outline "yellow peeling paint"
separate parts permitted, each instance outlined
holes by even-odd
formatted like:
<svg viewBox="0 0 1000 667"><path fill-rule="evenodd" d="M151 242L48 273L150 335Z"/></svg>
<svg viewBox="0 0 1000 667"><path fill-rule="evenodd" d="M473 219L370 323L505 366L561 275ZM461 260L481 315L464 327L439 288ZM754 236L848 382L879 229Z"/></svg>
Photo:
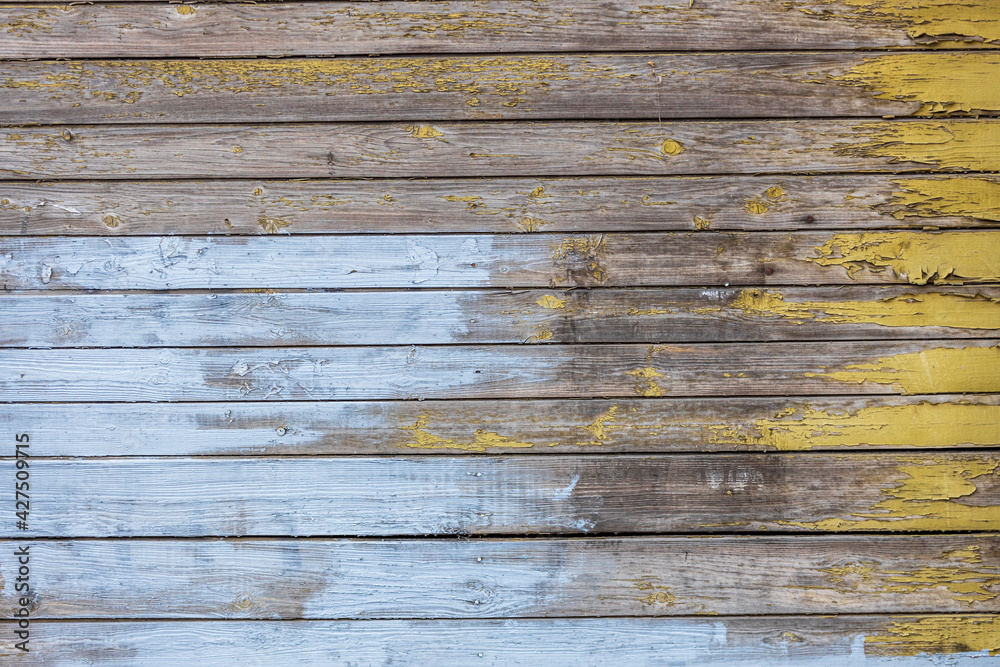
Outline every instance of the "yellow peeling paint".
<svg viewBox="0 0 1000 667"><path fill-rule="evenodd" d="M924 654L987 653L991 656L1000 655L1000 615L984 616L934 616L907 621L890 622L883 634L865 636L865 654L870 656L903 657Z"/></svg>
<svg viewBox="0 0 1000 667"><path fill-rule="evenodd" d="M954 231L937 233L915 232L872 232L856 234L838 234L825 244L815 248L820 256L805 258L822 266L842 266L852 278L863 268L876 273L890 267L896 276L904 277L912 284L923 285L929 283L951 285L1000 281L1000 233L987 231L977 232Z"/></svg>
<svg viewBox="0 0 1000 667"><path fill-rule="evenodd" d="M409 426L397 427L401 430L411 432L415 438L414 442L405 443L401 446L424 449L451 449L465 451L484 452L492 448L532 448L535 443L517 441L494 432L483 429L476 430L471 441L460 442L430 433L426 428L430 419L430 415L421 415L414 424ZM550 447L558 443L549 443Z"/></svg>
<svg viewBox="0 0 1000 667"><path fill-rule="evenodd" d="M607 432L608 424L614 422L616 414L619 408L617 404L613 404L611 407L600 415L592 422L582 428L592 433L593 439L588 442L578 442L577 445L586 445L603 444L607 436Z"/></svg>
<svg viewBox="0 0 1000 667"><path fill-rule="evenodd" d="M852 17L870 22L893 25L905 28L909 37L923 43L945 42L947 46L957 42L983 42L990 43L1000 41L1000 0L976 0L972 2L956 2L952 0L842 0L853 12Z"/></svg>
<svg viewBox="0 0 1000 667"><path fill-rule="evenodd" d="M196 8L188 5L178 5L176 8L177 13L183 15L192 15L196 13Z"/></svg>
<svg viewBox="0 0 1000 667"><path fill-rule="evenodd" d="M990 488L997 482L982 478L997 477L998 460L985 457L979 460L968 459L939 463L923 461L898 465L897 472L902 478L889 487L881 489L882 498L866 510L852 512L848 518L831 518L812 521L783 521L779 523L823 531L922 531L997 530L1000 526L1000 505L972 504L982 500L976 494L979 489L975 481ZM945 585L954 592L962 594L965 601L993 598L998 594L983 591L982 571L971 569L968 577L959 577L957 569L951 566L940 573L910 573L907 578L900 578L897 583ZM1000 585L1000 571L992 576L991 585Z"/></svg>
<svg viewBox="0 0 1000 667"><path fill-rule="evenodd" d="M909 394L920 393L987 393L1000 391L1000 347L933 348L919 352L880 358L872 363L844 365L844 370L821 373L806 373L805 377L818 377L838 382L860 384L867 382L891 386L894 390Z"/></svg>
<svg viewBox="0 0 1000 667"><path fill-rule="evenodd" d="M766 213L769 209L767 202L757 199L745 201L744 208L748 213L757 215Z"/></svg>
<svg viewBox="0 0 1000 667"><path fill-rule="evenodd" d="M977 171L1000 171L1000 123L992 121L976 121L948 123L915 121L860 123L852 126L852 133L839 135L847 141L833 143L830 147L836 154L856 157L885 159L890 163L914 163L938 168Z"/></svg>
<svg viewBox="0 0 1000 667"><path fill-rule="evenodd" d="M651 606L655 604L670 606L675 604L677 599L674 595L670 593L668 587L659 584L656 577L644 577L644 578L633 580L633 587L640 591L649 592L638 599L642 603Z"/></svg>
<svg viewBox="0 0 1000 667"><path fill-rule="evenodd" d="M547 309L564 309L568 300L566 299L562 299L550 294L546 294L536 299L536 304Z"/></svg>
<svg viewBox="0 0 1000 667"><path fill-rule="evenodd" d="M282 228L290 226L293 223L280 218L271 217L261 214L258 218L258 224L267 234L277 234Z"/></svg>
<svg viewBox="0 0 1000 667"><path fill-rule="evenodd" d="M787 194L785 190L780 186L776 185L768 188L765 192L764 195L766 198L772 201L778 201Z"/></svg>
<svg viewBox="0 0 1000 667"><path fill-rule="evenodd" d="M679 154L685 149L683 145L680 141L673 139L668 139L663 141L660 147L661 154L669 156L675 156Z"/></svg>
<svg viewBox="0 0 1000 667"><path fill-rule="evenodd" d="M433 127L429 125L424 125L420 126L414 125L406 126L406 130L410 132L412 137L424 139L430 139L444 136L444 134Z"/></svg>
<svg viewBox="0 0 1000 667"><path fill-rule="evenodd" d="M121 221L119 217L115 215L110 214L106 215L102 218L102 221L107 227L112 228L117 228L120 224Z"/></svg>
<svg viewBox="0 0 1000 667"><path fill-rule="evenodd" d="M781 293L760 289L744 289L729 306L738 309L745 315L765 317L778 317L802 324L808 321L842 324L874 324L890 327L909 327L932 326L965 329L1000 329L1000 299L977 294L953 294L932 292L908 293L893 297L869 301L786 301Z"/></svg>
<svg viewBox="0 0 1000 667"><path fill-rule="evenodd" d="M634 387L635 392L640 396L649 397L657 397L663 394L662 389L655 378L667 377L652 367L644 367L644 368L627 371L626 374L637 378Z"/></svg>
<svg viewBox="0 0 1000 667"><path fill-rule="evenodd" d="M710 230L711 225L711 221L701 217L695 216L694 219L694 229L697 231L706 231Z"/></svg>
<svg viewBox="0 0 1000 667"><path fill-rule="evenodd" d="M893 200L888 204L876 208L885 209L900 220L910 217L933 217L956 216L1000 222L1000 181L985 178L963 177L894 179L893 183L902 189L893 193Z"/></svg>

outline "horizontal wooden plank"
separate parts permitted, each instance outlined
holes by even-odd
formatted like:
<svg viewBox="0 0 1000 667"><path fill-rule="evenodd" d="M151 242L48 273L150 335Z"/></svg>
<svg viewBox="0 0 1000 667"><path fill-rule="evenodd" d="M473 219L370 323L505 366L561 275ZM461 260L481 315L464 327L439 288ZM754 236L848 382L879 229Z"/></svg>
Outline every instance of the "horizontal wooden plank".
<svg viewBox="0 0 1000 667"><path fill-rule="evenodd" d="M466 120L595 119L868 117L1000 112L1000 95L980 81L1000 78L1000 54L967 52L961 53L858 54L854 53L757 53L678 55L540 55L237 60L111 60L7 62L0 87L8 101L0 110L1 123L143 123L265 122ZM442 138L416 126L415 132Z"/></svg>
<svg viewBox="0 0 1000 667"><path fill-rule="evenodd" d="M316 178L538 176L748 174L794 172L1000 171L1000 120L948 120L844 121L840 120L623 123L597 122L480 122L417 124L412 123L225 125L162 125L29 127L0 129L0 173L12 179L67 178L91 179L182 178Z"/></svg>
<svg viewBox="0 0 1000 667"><path fill-rule="evenodd" d="M228 455L406 455L480 453L583 454L685 452L707 452L1000 447L1000 397L993 395L943 395L911 397L813 397L797 398L560 400L420 401L249 403L165 403L15 404L0 405L0 423L7 433L28 434L32 457L64 457Z"/></svg>
<svg viewBox="0 0 1000 667"><path fill-rule="evenodd" d="M1000 548L996 535L971 534L869 537L750 537L521 540L216 540L31 541L32 621L49 618L216 618L305 619L635 616L714 614L873 613L953 613L996 612L1000 607L996 593ZM7 616L16 608L15 578L6 576L1 603ZM15 551L23 542L5 541L1 545L5 571L12 571Z"/></svg>
<svg viewBox="0 0 1000 667"><path fill-rule="evenodd" d="M988 227L1000 224L1000 179L996 176L775 176L767 177L504 179L456 179L375 181L299 181L23 182L0 182L0 235L266 234L345 233L413 233L665 231L839 229L847 230L918 227Z"/></svg>
<svg viewBox="0 0 1000 667"><path fill-rule="evenodd" d="M693 285L722 286L895 283L954 285L1000 282L1000 231L894 232L703 233L447 235L202 237L0 237L0 282L5 290L103 289L108 290L227 289L509 287L644 287Z"/></svg>
<svg viewBox="0 0 1000 667"><path fill-rule="evenodd" d="M88 659L104 664L176 665L180 661L201 662L207 654L216 662L252 664L270 660L285 665L418 663L462 667L480 660L491 665L519 665L542 661L547 665L598 665L626 659L633 665L657 665L665 654L674 662L713 666L746 665L787 665L817 667L835 664L869 666L927 664L978 665L1000 646L1000 624L994 615L963 614L959 615L775 616L757 617L458 620L338 621L34 621L30 627L31 664L64 665ZM0 656L13 660L21 656L9 646L0 648ZM0 626L10 637L16 637L13 621L3 621Z"/></svg>
<svg viewBox="0 0 1000 667"><path fill-rule="evenodd" d="M1000 335L1000 287L934 289L853 287L849 288L639 289L478 291L341 292L330 293L257 291L250 292L81 294L19 294L0 297L5 316L0 323L0 347L152 347L342 345L405 345L531 343L630 343L929 338L958 338Z"/></svg>
<svg viewBox="0 0 1000 667"><path fill-rule="evenodd" d="M832 395L918 393L1000 393L1000 347L995 340L974 341L644 345L462 346L423 347L269 348L96 349L60 350L0 349L0 400L10 402L336 400L491 398L547 398Z"/></svg>
<svg viewBox="0 0 1000 667"><path fill-rule="evenodd" d="M843 49L940 45L950 47L995 47L1000 38L1000 25L992 1L943 3L926 0L870 4L856 1L798 3L792 8L776 0L764 0L751 5L718 0L669 0L657 5L628 0L602 5L561 0L543 3L506 0L492 0L472 4L460 2L287 2L271 5L225 4L173 5L165 3L76 5L8 5L0 8L0 23L8 34L0 46L0 57L16 58L93 57L306 56L417 53L531 52L643 50L758 50L764 42L769 49Z"/></svg>
<svg viewBox="0 0 1000 667"><path fill-rule="evenodd" d="M26 527L10 521L0 525L2 537L378 536L630 533L725 533L735 531L994 531L1000 529L1000 456L921 452L917 454L730 454L643 456L632 455L378 458L171 458L31 459L30 515ZM15 480L15 459L0 460L0 473ZM15 492L13 483L6 494L13 508Z"/></svg>

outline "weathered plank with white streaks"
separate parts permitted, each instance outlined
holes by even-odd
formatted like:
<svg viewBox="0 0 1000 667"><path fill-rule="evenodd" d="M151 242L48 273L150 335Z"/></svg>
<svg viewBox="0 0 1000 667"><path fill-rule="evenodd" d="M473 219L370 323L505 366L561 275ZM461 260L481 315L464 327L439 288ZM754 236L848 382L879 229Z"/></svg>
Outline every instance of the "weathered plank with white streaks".
<svg viewBox="0 0 1000 667"><path fill-rule="evenodd" d="M962 176L776 176L764 177L501 179L456 179L373 181L186 181L0 182L0 235L48 235L390 233L558 232L739 230L755 231L821 228L845 230L920 227L987 227L1000 225L1000 179L992 175Z"/></svg>
<svg viewBox="0 0 1000 667"><path fill-rule="evenodd" d="M953 615L781 616L701 618L697 617L464 620L334 621L271 621L255 620L201 621L34 621L31 625L31 664L64 665L90 660L105 665L134 664L172 666L188 661L198 664L209 654L214 662L234 662L242 665L421 664L462 667L481 661L491 665L543 664L557 666L601 665L627 660L630 665L695 664L712 667L793 665L797 667L819 667L911 665L978 665L1000 646L1000 623L995 616L980 614ZM0 646L0 656L15 664L29 661L9 646ZM13 622L2 621L0 631L15 637Z"/></svg>
<svg viewBox="0 0 1000 667"><path fill-rule="evenodd" d="M165 403L0 404L0 423L7 433L27 433L32 457L62 457L226 455L408 455L469 453L594 454L622 453L772 451L1000 447L1000 397L993 395L943 395L911 397L815 397L789 398L516 400L247 403Z"/></svg>
<svg viewBox="0 0 1000 667"><path fill-rule="evenodd" d="M477 457L360 458L356 457L220 458L30 459L30 519L26 530L11 521L0 525L3 537L394 536L469 534L487 535L621 533L725 533L735 531L995 531L1000 529L1000 456L921 452L917 454L728 454L644 456L629 455ZM15 460L0 460L0 474L15 479ZM14 484L5 494L14 506Z"/></svg>
<svg viewBox="0 0 1000 667"><path fill-rule="evenodd" d="M954 393L1000 393L1000 347L995 340L918 342L740 343L665 345L525 345L420 347L101 349L0 349L0 400L11 402L337 400L492 398L540 398L746 396Z"/></svg>
<svg viewBox="0 0 1000 667"><path fill-rule="evenodd" d="M48 618L233 618L289 619L637 616L712 614L876 613L971 613L1000 611L997 593L1000 544L996 535L968 535L662 538L526 540L217 540L32 541L30 547L31 580L34 587L32 621ZM15 576L6 576L1 603L7 616L16 604ZM2 541L3 572L13 572L13 553L22 542Z"/></svg>
<svg viewBox="0 0 1000 667"><path fill-rule="evenodd" d="M806 121L764 121L628 123L594 122L480 122L417 124L407 123L226 125L139 125L6 128L0 131L0 173L14 179L63 178L92 179L181 178L327 178L414 177L647 175L812 172L1000 171L1000 120L944 120L874 121L810 120Z"/></svg>
<svg viewBox="0 0 1000 667"><path fill-rule="evenodd" d="M384 121L524 119L791 118L843 116L866 117L1000 112L1000 97L981 81L1000 79L1000 54L967 52L963 53L855 54L752 53L681 55L543 55L298 59L108 60L7 62L0 88L8 102L0 107L1 123L173 123L359 121L374 118ZM440 139L433 131L416 128L416 132Z"/></svg>
<svg viewBox="0 0 1000 667"><path fill-rule="evenodd" d="M669 0L653 6L638 0L625 0L603 5L562 0L541 3L512 0L490 0L486 2L285 2L265 5L233 4L178 5L165 3L77 5L6 5L0 9L0 24L8 34L0 44L0 58L301 56L437 53L681 50L840 49L942 45L952 48L995 47L1000 38L1000 27L995 0L966 1L946 4L929 0L880 3L872 8L865 1L799 2L793 7L778 0L738 3L727 0Z"/></svg>
<svg viewBox="0 0 1000 667"><path fill-rule="evenodd" d="M470 235L404 235L184 237L0 237L0 285L6 290L96 289L147 290L228 288L263 289L329 288L558 287L589 286L622 287L900 283L954 285L1000 282L1000 230L980 231L953 230L938 232L869 232L863 233L795 232L727 233L711 232L569 235L547 234Z"/></svg>
<svg viewBox="0 0 1000 667"><path fill-rule="evenodd" d="M602 289L491 291L317 292L253 292L78 294L16 294L0 297L5 316L0 322L0 347L156 347L342 345L406 345L524 343L635 343L934 338L956 338L1000 335L1000 288L844 287L840 288Z"/></svg>

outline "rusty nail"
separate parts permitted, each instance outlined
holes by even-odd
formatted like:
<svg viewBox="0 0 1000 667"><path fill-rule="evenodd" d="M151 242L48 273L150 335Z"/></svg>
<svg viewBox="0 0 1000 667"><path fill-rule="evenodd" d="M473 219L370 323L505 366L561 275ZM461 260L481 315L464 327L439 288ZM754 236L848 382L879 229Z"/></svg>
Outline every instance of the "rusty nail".
<svg viewBox="0 0 1000 667"><path fill-rule="evenodd" d="M774 271L773 267L769 266L768 266L764 268L764 273L767 275L772 275Z"/></svg>
<svg viewBox="0 0 1000 667"><path fill-rule="evenodd" d="M815 220L814 216L810 215L808 215L805 219L806 222L812 224Z"/></svg>

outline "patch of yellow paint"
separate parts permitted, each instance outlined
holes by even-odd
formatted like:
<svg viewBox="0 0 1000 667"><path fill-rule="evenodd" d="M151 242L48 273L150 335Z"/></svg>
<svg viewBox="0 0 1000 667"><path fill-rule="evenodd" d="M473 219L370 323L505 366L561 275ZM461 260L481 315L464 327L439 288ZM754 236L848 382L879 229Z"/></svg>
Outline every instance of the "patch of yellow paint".
<svg viewBox="0 0 1000 667"><path fill-rule="evenodd" d="M471 441L461 442L433 434L426 430L430 417L429 415L421 415L413 425L398 427L398 429L411 432L415 438L414 442L403 443L401 446L413 448L428 449L451 449L465 451L484 452L494 448L533 448L534 443L518 441L484 429L477 429ZM549 443L553 446L558 443Z"/></svg>
<svg viewBox="0 0 1000 667"><path fill-rule="evenodd" d="M787 192L780 186L776 185L771 187L770 187L765 191L764 196L768 199L772 201L779 201Z"/></svg>
<svg viewBox="0 0 1000 667"><path fill-rule="evenodd" d="M292 223L281 218L270 217L262 214L258 218L258 224L267 234L277 234L282 228L290 226Z"/></svg>
<svg viewBox="0 0 1000 667"><path fill-rule="evenodd" d="M990 347L934 348L915 353L910 353L880 358L873 363L851 364L844 366L844 370L821 373L805 373L805 377L818 377L839 382L859 384L866 382L892 386L894 390L909 394L920 393L988 393L1000 391L1000 345Z"/></svg>
<svg viewBox="0 0 1000 667"><path fill-rule="evenodd" d="M670 606L675 604L677 599L674 595L670 593L668 587L659 584L656 577L644 577L639 579L633 580L633 587L640 591L648 592L647 594L637 599L643 603L651 606L655 604Z"/></svg>
<svg viewBox="0 0 1000 667"><path fill-rule="evenodd" d="M744 208L748 213L758 215L766 213L769 209L769 206L767 202L759 199L753 199L745 202Z"/></svg>
<svg viewBox="0 0 1000 667"><path fill-rule="evenodd" d="M544 226L545 221L539 218L529 217L525 216L520 219L517 224L520 229L525 232L535 232L540 230Z"/></svg>
<svg viewBox="0 0 1000 667"><path fill-rule="evenodd" d="M625 372L626 374L637 378L634 387L635 392L639 395L646 397L656 397L663 395L662 389L655 379L658 378L667 377L652 367L645 367Z"/></svg>
<svg viewBox="0 0 1000 667"><path fill-rule="evenodd" d="M242 147L237 145L232 147L232 152L235 153L240 153L244 152Z"/></svg>
<svg viewBox="0 0 1000 667"><path fill-rule="evenodd" d="M865 654L873 656L898 657L916 656L922 654L986 653L990 656L1000 655L1000 616L994 615L985 616L933 616L911 620L890 622L882 634L865 636Z"/></svg>
<svg viewBox="0 0 1000 667"><path fill-rule="evenodd" d="M964 177L944 177L946 178L896 179L892 180L902 191L893 192L893 201L876 208L888 210L895 218L900 220L910 217L932 217L955 216L1000 222L1000 181L986 178Z"/></svg>
<svg viewBox="0 0 1000 667"><path fill-rule="evenodd" d="M908 121L860 123L852 126L852 132L840 135L847 142L834 142L830 147L836 154L857 157L886 159L889 163L912 163L931 166L938 169L981 171L1000 171L1000 123L992 120L938 122Z"/></svg>
<svg viewBox="0 0 1000 667"><path fill-rule="evenodd" d="M577 445L586 445L603 444L607 436L608 424L614 422L616 414L619 408L617 404L613 404L608 409L600 415L591 423L582 427L591 433L593 437L589 442L578 442Z"/></svg>
<svg viewBox="0 0 1000 667"><path fill-rule="evenodd" d="M263 190L258 187L253 189L252 194L254 196L260 196L263 194Z"/></svg>
<svg viewBox="0 0 1000 667"><path fill-rule="evenodd" d="M537 186L528 194L528 198L536 200L553 196L546 192L544 186Z"/></svg>
<svg viewBox="0 0 1000 667"><path fill-rule="evenodd" d="M706 231L710 230L711 225L710 221L702 217L694 216L694 229L697 231Z"/></svg>
<svg viewBox="0 0 1000 667"><path fill-rule="evenodd" d="M177 5L176 8L177 13L183 15L192 15L196 13L196 8L192 6L188 5Z"/></svg>
<svg viewBox="0 0 1000 667"><path fill-rule="evenodd" d="M893 297L869 301L786 301L781 293L757 288L742 290L729 306L738 309L746 315L763 317L772 316L790 320L799 325L807 321L842 324L860 324L867 323L890 327L908 327L931 326L965 329L1000 329L1000 299L977 294L953 294L932 292L908 293Z"/></svg>
<svg viewBox="0 0 1000 667"><path fill-rule="evenodd" d="M824 531L916 531L997 530L1000 526L1000 505L967 504L961 500L973 496L980 489L974 482L979 479L990 488L996 482L981 478L996 477L1000 459L984 458L939 462L923 459L897 465L897 474L902 477L891 486L881 489L883 498L866 510L852 512L848 518L830 518L813 521L780 521L784 524ZM939 571L910 573L908 577L895 580L901 585L908 582L915 587L923 583L927 586L945 585L954 592L961 593L966 601L989 599L998 595L980 590L987 585L1000 585L1000 571L994 573L988 584L983 584L983 571L971 570L968 576L959 576L957 568L949 567Z"/></svg>
<svg viewBox="0 0 1000 667"><path fill-rule="evenodd" d="M429 125L410 125L405 128L414 138L429 139L445 136L444 134L433 127Z"/></svg>
<svg viewBox="0 0 1000 667"><path fill-rule="evenodd" d="M547 309L564 309L568 300L566 299L561 299L551 294L544 294L536 300L536 304Z"/></svg>
<svg viewBox="0 0 1000 667"><path fill-rule="evenodd" d="M685 149L683 145L680 141L673 139L668 139L663 141L660 147L660 153L671 157L679 154Z"/></svg>
<svg viewBox="0 0 1000 667"><path fill-rule="evenodd" d="M948 46L958 42L984 42L989 43L1000 41L1000 0L977 0L973 2L956 2L952 0L843 0L844 4L853 9L852 17L866 21L904 27L909 37L921 43L935 43L944 42Z"/></svg>
<svg viewBox="0 0 1000 667"><path fill-rule="evenodd" d="M1000 233L991 231L953 231L936 233L918 232L873 232L836 235L824 245L815 247L820 256L804 258L823 266L840 266L846 269L851 277L863 268L876 273L890 267L895 275L906 278L911 284L962 284L1000 281Z"/></svg>
<svg viewBox="0 0 1000 667"><path fill-rule="evenodd" d="M108 214L103 217L102 221L107 227L112 228L116 228L120 225L121 221L119 217L112 214Z"/></svg>

